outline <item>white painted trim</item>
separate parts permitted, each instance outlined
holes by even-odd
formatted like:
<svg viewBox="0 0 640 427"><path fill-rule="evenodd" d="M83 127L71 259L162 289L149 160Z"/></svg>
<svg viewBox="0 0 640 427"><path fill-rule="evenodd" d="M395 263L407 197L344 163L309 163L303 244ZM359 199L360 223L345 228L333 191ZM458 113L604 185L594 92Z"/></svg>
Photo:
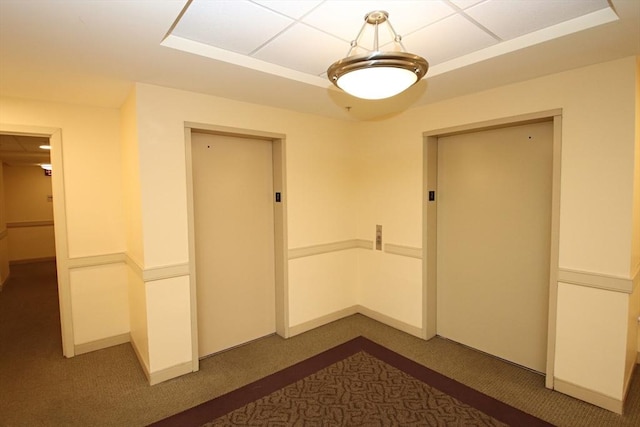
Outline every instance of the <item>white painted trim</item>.
<svg viewBox="0 0 640 427"><path fill-rule="evenodd" d="M8 232L7 228L3 228L5 229L0 230L0 240L1 240L8 237Z"/></svg>
<svg viewBox="0 0 640 427"><path fill-rule="evenodd" d="M130 338L130 343L132 347L145 376L146 377L148 382L152 381L151 380L150 370L149 367L144 359L141 355L139 349L138 349L134 340Z"/></svg>
<svg viewBox="0 0 640 427"><path fill-rule="evenodd" d="M6 225L7 229L12 228L18 228L37 227L50 226L54 226L54 220L42 220L40 221L27 221L7 222Z"/></svg>
<svg viewBox="0 0 640 427"><path fill-rule="evenodd" d="M193 371L199 371L199 344L198 321L198 310L196 286L197 282L196 263L195 232L194 206L193 183L192 137L192 128L185 124L184 134L185 146L185 163L187 199L188 237L189 270L190 276L190 322L191 342L192 360L191 362Z"/></svg>
<svg viewBox="0 0 640 427"><path fill-rule="evenodd" d="M124 263L126 262L126 257L124 253L114 253L112 254L108 254L92 256L69 258L68 263L69 270L70 269L84 268L107 265L111 264Z"/></svg>
<svg viewBox="0 0 640 427"><path fill-rule="evenodd" d="M286 137L282 135L272 140L273 182L273 191L282 193L281 203L274 203L274 264L276 299L276 333L284 338L289 338L289 298L288 275L288 222L287 217L288 207L286 167Z"/></svg>
<svg viewBox="0 0 640 427"><path fill-rule="evenodd" d="M423 132L423 137L442 137L488 130L548 121L551 119L562 115L562 109L554 109L544 111L484 121L438 129L431 130Z"/></svg>
<svg viewBox="0 0 640 427"><path fill-rule="evenodd" d="M374 244L373 240L360 239L356 239L356 242L357 248L372 250L374 249Z"/></svg>
<svg viewBox="0 0 640 427"><path fill-rule="evenodd" d="M601 393L579 386L567 381L562 380L556 377L554 380L555 390L562 393L584 401L622 415L624 403L623 401Z"/></svg>
<svg viewBox="0 0 640 427"><path fill-rule="evenodd" d="M192 349L192 363L193 371L197 371L199 364L197 312L197 284L195 254L195 236L193 190L193 179L191 145L191 132L196 131L228 136L260 139L270 142L272 147L273 192L281 192L282 198L280 203L274 203L274 254L276 330L277 334L285 338L290 337L289 323L288 256L288 237L286 171L286 135L250 129L244 129L193 122L185 122L184 126L187 193L187 209L189 248L188 270L190 277L191 327Z"/></svg>
<svg viewBox="0 0 640 427"><path fill-rule="evenodd" d="M121 263L125 263L145 282L151 282L171 278L185 276L189 276L190 272L188 263L177 264L158 267L154 267L145 269L135 260L130 257L127 253L115 253L109 254L71 258L68 261L68 269L84 268Z"/></svg>
<svg viewBox="0 0 640 427"><path fill-rule="evenodd" d="M142 357L135 343L135 341L130 339L130 343L146 378L150 385L154 385L189 373L193 372L193 366L191 361L186 362L154 372L150 372L150 368Z"/></svg>
<svg viewBox="0 0 640 427"><path fill-rule="evenodd" d="M415 326L406 323L360 305L356 306L359 313L370 318L386 325L394 328L419 338L423 338L423 333L422 328Z"/></svg>
<svg viewBox="0 0 640 427"><path fill-rule="evenodd" d="M246 129L215 125L203 123L186 121L185 126L186 131L190 132L193 130L202 133L208 133L236 137L245 137L253 139L261 139L267 141L281 140L286 138L285 134L269 132L251 129Z"/></svg>
<svg viewBox="0 0 640 427"><path fill-rule="evenodd" d="M340 241L302 247L289 249L288 254L288 259L290 260L303 257L312 256L334 252L358 248L371 249L373 248L373 242L368 240L358 239L349 239L351 240Z"/></svg>
<svg viewBox="0 0 640 427"><path fill-rule="evenodd" d="M623 400L622 398L623 407L624 409L624 402L626 401L631 384L631 382L635 374L636 368L636 364L633 364L632 368L629 374L625 380L625 382L623 392Z"/></svg>
<svg viewBox="0 0 640 427"><path fill-rule="evenodd" d="M192 367L192 362L188 361L159 371L150 373L149 378L149 384L152 386L171 379L193 372Z"/></svg>
<svg viewBox="0 0 640 427"><path fill-rule="evenodd" d="M124 254L125 258L125 262L134 273L142 280L143 280L143 268L141 264L136 260L129 255L129 253Z"/></svg>
<svg viewBox="0 0 640 427"><path fill-rule="evenodd" d="M360 314L370 318L391 327L420 338L422 337L422 329L398 320L361 305L354 305L323 316L307 321L289 328L290 336L294 336L314 329L355 314Z"/></svg>
<svg viewBox="0 0 640 427"><path fill-rule="evenodd" d="M406 246L391 244L388 243L384 245L384 252L397 255L419 259L422 259L423 255L422 248L418 248Z"/></svg>
<svg viewBox="0 0 640 427"><path fill-rule="evenodd" d="M177 277L188 276L190 272L188 263L182 263L184 264L179 264L157 267L150 268L142 270L142 276L145 283L148 282L155 281Z"/></svg>
<svg viewBox="0 0 640 427"><path fill-rule="evenodd" d="M85 354L86 353L130 342L130 333L126 333L122 334L97 340L85 343L75 345L75 355Z"/></svg>
<svg viewBox="0 0 640 427"><path fill-rule="evenodd" d="M437 194L438 180L438 172L437 168L438 158L438 135L423 137L422 197L422 244L423 249L422 272L422 319L423 339L430 339L436 336L437 330L437 205L439 198ZM436 192L434 200L429 200L429 191Z"/></svg>
<svg viewBox="0 0 640 427"><path fill-rule="evenodd" d="M562 151L562 120L563 120L560 109L553 118L552 172L551 217L551 222L550 229L551 233L549 257L549 280L547 344L545 376L545 387L549 389L554 389L555 356L556 350L557 299L558 291L558 282L560 227L560 218Z"/></svg>
<svg viewBox="0 0 640 427"><path fill-rule="evenodd" d="M560 268L558 272L558 281L560 282L582 286L590 287L612 291L627 293L632 293L634 289L634 282L637 284L638 275L636 273L636 278L627 278L603 274Z"/></svg>
<svg viewBox="0 0 640 427"><path fill-rule="evenodd" d="M358 306L351 306L335 312L310 320L294 326L289 326L289 336L291 337L314 329L349 316L359 313Z"/></svg>

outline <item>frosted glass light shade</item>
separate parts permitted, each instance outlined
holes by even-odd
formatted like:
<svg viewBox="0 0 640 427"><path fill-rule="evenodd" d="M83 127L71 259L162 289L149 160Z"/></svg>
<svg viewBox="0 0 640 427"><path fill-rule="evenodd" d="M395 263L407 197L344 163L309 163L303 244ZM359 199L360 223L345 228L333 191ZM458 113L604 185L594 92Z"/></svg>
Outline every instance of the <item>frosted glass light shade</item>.
<svg viewBox="0 0 640 427"><path fill-rule="evenodd" d="M352 71L339 77L336 83L338 87L350 94L359 98L368 99L384 99L399 94L411 86L418 80L418 76L413 72L406 69L390 67L375 67L373 68L366 68Z"/></svg>
<svg viewBox="0 0 640 427"><path fill-rule="evenodd" d="M383 99L399 94L420 80L427 73L429 65L427 61L420 56L406 52L399 36L388 21L389 13L382 10L376 10L364 15L365 22L357 36L351 43L351 47L346 57L333 63L327 70L328 79L335 85L346 92L354 96L365 99ZM393 37L394 42L400 47L401 51L379 51L378 28L381 24L385 24ZM373 46L366 55L351 55L355 48L362 47L359 43L367 24L373 26L374 33Z"/></svg>
<svg viewBox="0 0 640 427"><path fill-rule="evenodd" d="M354 96L365 99L383 99L399 94L420 80L426 73L428 69L428 62L420 56L404 52L375 52L367 55L351 56L337 61L330 66L327 71L328 77L337 87Z"/></svg>

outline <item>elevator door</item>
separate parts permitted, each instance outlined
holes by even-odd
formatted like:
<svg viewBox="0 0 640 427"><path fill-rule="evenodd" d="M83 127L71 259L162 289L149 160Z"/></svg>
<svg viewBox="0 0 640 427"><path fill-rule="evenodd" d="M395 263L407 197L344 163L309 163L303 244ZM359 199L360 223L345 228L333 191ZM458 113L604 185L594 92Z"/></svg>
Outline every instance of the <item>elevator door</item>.
<svg viewBox="0 0 640 427"><path fill-rule="evenodd" d="M547 329L551 226L552 153L553 127L551 121L444 137L438 139L437 286L437 334L540 372L544 372L546 367Z"/></svg>
<svg viewBox="0 0 640 427"><path fill-rule="evenodd" d="M263 140L193 132L192 137L192 156L197 307L198 317L198 355L202 357L239 345L275 332L275 289L272 142Z"/></svg>

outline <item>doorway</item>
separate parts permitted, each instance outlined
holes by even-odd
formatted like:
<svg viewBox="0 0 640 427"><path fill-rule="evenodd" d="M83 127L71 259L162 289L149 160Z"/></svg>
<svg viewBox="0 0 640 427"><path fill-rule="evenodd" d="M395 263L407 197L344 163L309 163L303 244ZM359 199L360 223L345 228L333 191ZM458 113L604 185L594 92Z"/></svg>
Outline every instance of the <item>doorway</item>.
<svg viewBox="0 0 640 427"><path fill-rule="evenodd" d="M555 318L557 291L561 109L424 133L424 229L423 242L425 250L423 265L425 311L423 328L426 338L439 335L546 374L546 386L553 389L553 359L555 352Z"/></svg>
<svg viewBox="0 0 640 427"><path fill-rule="evenodd" d="M32 137L48 139L50 147L50 164L52 165L51 190L53 208L55 245L55 267L57 273L58 297L63 355L67 357L73 357L75 353L73 338L73 326L72 322L68 264L68 250L64 182L64 171L62 153L61 129L27 125L16 125L0 123L0 134L7 135L16 135L22 137Z"/></svg>
<svg viewBox="0 0 640 427"><path fill-rule="evenodd" d="M0 134L0 162L2 162L3 182L3 212L0 212L1 223L7 226L8 260L12 264L55 260L54 226L53 221L53 203L51 179L51 167L49 138L9 134ZM0 266L0 277L6 277ZM6 254L2 253L3 262L6 262Z"/></svg>
<svg viewBox="0 0 640 427"><path fill-rule="evenodd" d="M280 135L201 125L186 127L190 255L190 273L192 277L192 307L196 308L192 321L192 336L194 340L194 355L200 358L276 333L284 337L288 336L286 293L286 198L284 182L284 137Z"/></svg>

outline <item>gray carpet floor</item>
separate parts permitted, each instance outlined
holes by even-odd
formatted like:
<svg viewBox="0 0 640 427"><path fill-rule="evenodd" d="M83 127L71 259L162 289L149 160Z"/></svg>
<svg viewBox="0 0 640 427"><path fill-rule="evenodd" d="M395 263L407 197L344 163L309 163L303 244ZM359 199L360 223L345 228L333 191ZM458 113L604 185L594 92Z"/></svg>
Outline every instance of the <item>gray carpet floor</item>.
<svg viewBox="0 0 640 427"><path fill-rule="evenodd" d="M544 377L442 338L435 338L426 342L360 315L352 316L286 340L276 336L270 336L200 361L200 371L153 386L149 386L130 345L124 344L66 359L62 356L55 265L51 263L12 265L11 277L0 294L0 426L143 426L223 394L360 335L364 336L392 350L502 401L559 426L640 426L640 370L636 371L622 416L544 388Z"/></svg>

